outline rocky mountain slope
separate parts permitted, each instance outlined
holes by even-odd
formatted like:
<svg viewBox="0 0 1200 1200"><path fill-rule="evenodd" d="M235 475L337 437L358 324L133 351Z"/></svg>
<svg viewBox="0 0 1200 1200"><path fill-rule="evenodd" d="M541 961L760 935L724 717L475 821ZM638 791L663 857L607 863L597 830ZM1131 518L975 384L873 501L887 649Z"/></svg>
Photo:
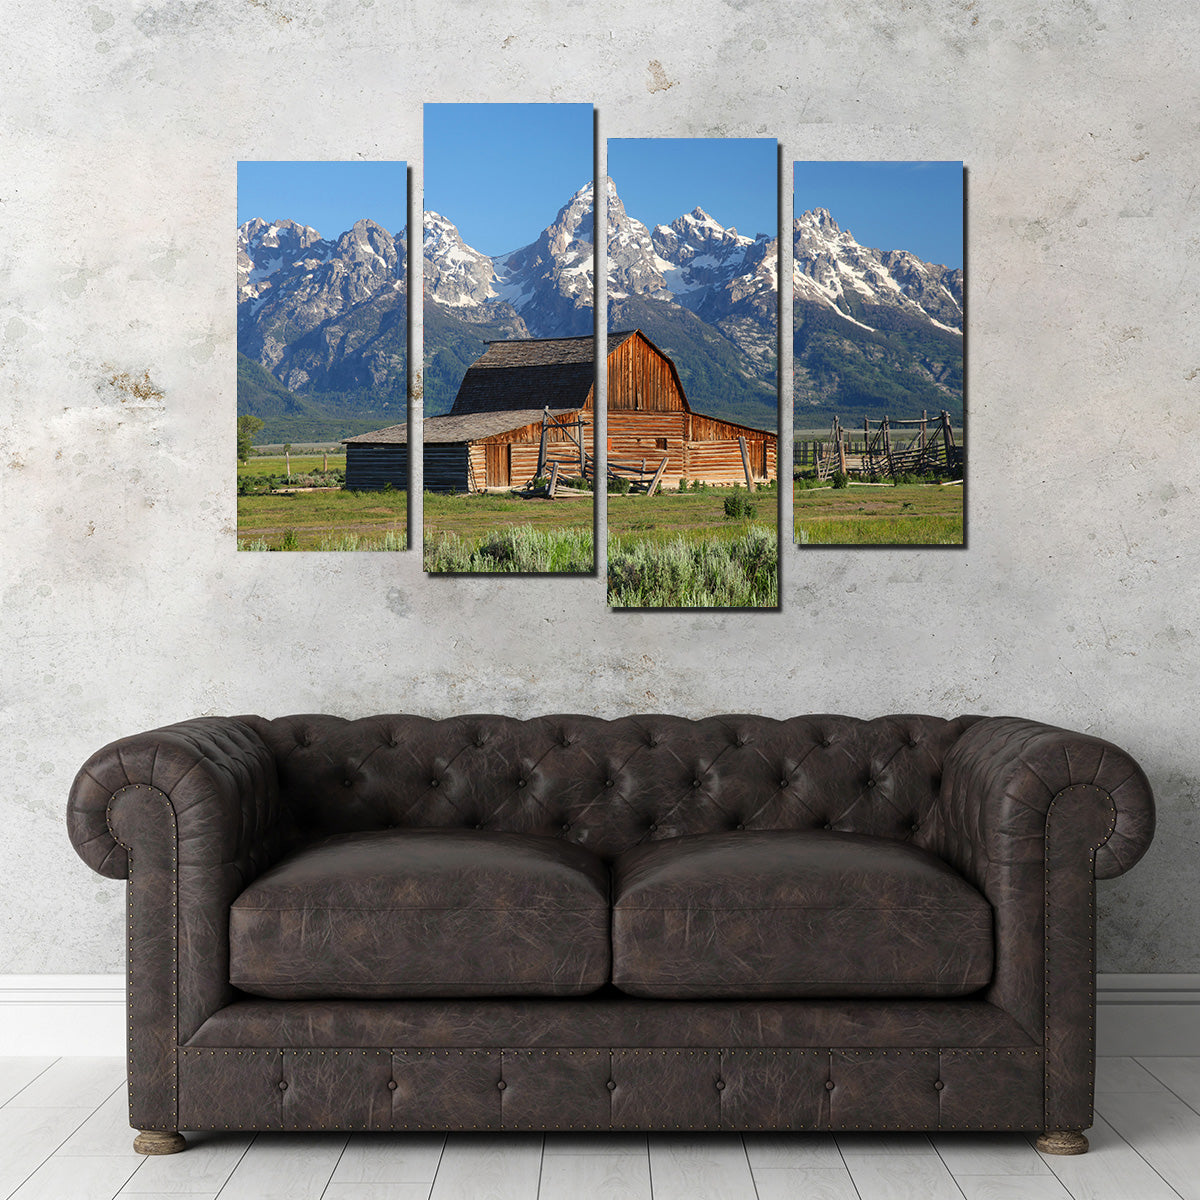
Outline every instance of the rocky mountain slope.
<svg viewBox="0 0 1200 1200"><path fill-rule="evenodd" d="M374 221L363 219L335 239L322 238L316 230L289 220L267 221L255 218L238 229L238 353L267 371L295 399L290 403L276 391L270 405L263 398L264 388L249 386L253 374L245 367L239 374L239 413L251 411L271 422L260 441L287 434L286 419L343 426L351 416L359 426L402 419L406 408L406 231L394 236ZM316 437L334 436L336 430L315 432Z"/></svg>
<svg viewBox="0 0 1200 1200"><path fill-rule="evenodd" d="M957 423L963 418L964 271L927 263L905 250L878 250L862 246L823 208L807 211L793 221L793 331L795 423L797 430L824 425L835 412L846 422L858 422L863 416L909 418L946 409Z"/></svg>

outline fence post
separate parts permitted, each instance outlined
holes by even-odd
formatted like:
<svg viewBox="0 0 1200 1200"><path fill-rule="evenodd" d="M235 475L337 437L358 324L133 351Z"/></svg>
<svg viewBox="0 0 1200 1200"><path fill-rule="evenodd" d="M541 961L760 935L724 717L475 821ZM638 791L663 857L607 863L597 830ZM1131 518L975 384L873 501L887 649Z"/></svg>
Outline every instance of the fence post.
<svg viewBox="0 0 1200 1200"><path fill-rule="evenodd" d="M753 492L754 487L747 443L744 436L739 435L738 439L747 486L748 491Z"/></svg>

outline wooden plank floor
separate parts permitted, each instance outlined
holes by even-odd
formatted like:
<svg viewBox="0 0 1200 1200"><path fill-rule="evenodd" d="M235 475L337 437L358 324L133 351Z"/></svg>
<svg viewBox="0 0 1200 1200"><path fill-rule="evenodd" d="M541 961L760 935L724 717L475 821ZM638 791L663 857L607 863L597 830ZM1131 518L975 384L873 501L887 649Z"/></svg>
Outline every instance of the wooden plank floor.
<svg viewBox="0 0 1200 1200"><path fill-rule="evenodd" d="M1024 1135L681 1135L513 1136L189 1134L190 1149L183 1154L148 1159L133 1153L126 1118L122 1060L105 1058L0 1058L0 1200L154 1200L170 1196L203 1200L778 1200L1200 1200L1200 1058L1101 1059L1097 1075L1096 1124L1089 1133L1093 1151L1079 1157L1042 1157Z"/></svg>

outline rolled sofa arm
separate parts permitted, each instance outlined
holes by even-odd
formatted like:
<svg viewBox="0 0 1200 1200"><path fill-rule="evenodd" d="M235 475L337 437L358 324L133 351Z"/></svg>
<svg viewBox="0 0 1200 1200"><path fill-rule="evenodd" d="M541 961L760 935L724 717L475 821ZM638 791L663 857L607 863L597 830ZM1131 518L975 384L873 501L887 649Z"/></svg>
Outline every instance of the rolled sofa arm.
<svg viewBox="0 0 1200 1200"><path fill-rule="evenodd" d="M967 728L946 757L932 848L980 889L994 908L995 968L984 998L1009 1013L1041 1042L1044 1059L1044 1129L1076 1132L1091 1125L1094 1087L1096 938L1095 879L1117 877L1138 861L1150 844L1154 828L1154 800L1145 774L1129 755L1101 739L1018 718L983 718Z"/></svg>
<svg viewBox="0 0 1200 1200"><path fill-rule="evenodd" d="M83 861L106 876L128 879L127 996L131 1125L143 1130L178 1129L177 1050L205 1020L235 997L229 981L228 912L234 899L281 854L288 826L280 801L274 756L245 718L199 718L116 741L93 755L78 773L69 798L68 832Z"/></svg>
<svg viewBox="0 0 1200 1200"><path fill-rule="evenodd" d="M1095 879L1116 878L1134 865L1147 850L1154 832L1155 816L1151 788L1141 768L1128 754L1102 739L1019 718L983 718L970 725L952 748L945 761L939 806L941 854L977 878L999 862L1042 861L1048 814L1056 799L1072 789L1091 788L1097 803L1110 802L1113 820L1095 851Z"/></svg>
<svg viewBox="0 0 1200 1200"><path fill-rule="evenodd" d="M139 786L153 789L169 798L178 830L182 857L195 861L224 862L273 858L275 848L271 845L281 817L274 757L257 732L242 718L197 718L118 740L93 754L78 772L69 795L67 824L69 835L79 856L101 875L124 879L129 873L129 848L115 837L110 822L113 803L127 788Z"/></svg>

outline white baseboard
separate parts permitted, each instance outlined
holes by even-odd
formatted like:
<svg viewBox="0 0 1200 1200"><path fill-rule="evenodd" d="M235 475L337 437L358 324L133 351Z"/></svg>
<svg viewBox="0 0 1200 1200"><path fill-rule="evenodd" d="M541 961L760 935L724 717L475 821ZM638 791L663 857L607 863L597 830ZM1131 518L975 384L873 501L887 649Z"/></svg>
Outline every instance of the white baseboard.
<svg viewBox="0 0 1200 1200"><path fill-rule="evenodd" d="M122 1055L125 1051L124 977L120 975L0 976L0 1055ZM1097 1046L1099 1055L1200 1055L1200 974L1101 974L1097 982Z"/></svg>
<svg viewBox="0 0 1200 1200"><path fill-rule="evenodd" d="M121 975L0 975L0 1056L125 1055L125 977Z"/></svg>
<svg viewBox="0 0 1200 1200"><path fill-rule="evenodd" d="M1200 974L1100 974L1097 981L1097 1046L1099 1055L1136 1056L1200 1055Z"/></svg>

